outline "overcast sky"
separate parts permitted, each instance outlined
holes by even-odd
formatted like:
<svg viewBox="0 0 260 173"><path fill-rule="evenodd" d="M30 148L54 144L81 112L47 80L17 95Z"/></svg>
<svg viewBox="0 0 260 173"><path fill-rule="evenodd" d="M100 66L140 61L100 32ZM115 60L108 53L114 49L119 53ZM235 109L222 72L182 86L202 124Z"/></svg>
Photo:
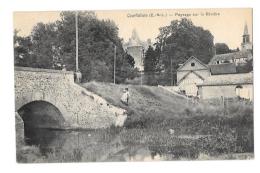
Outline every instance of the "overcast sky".
<svg viewBox="0 0 260 173"><path fill-rule="evenodd" d="M135 28L141 40L146 41L149 37L153 41L159 32L158 28L164 26L169 25L170 21L184 17L191 19L196 26L201 26L205 29L207 29L213 34L215 43L220 42L227 43L230 48L235 48L240 47L243 32L245 23L247 23L250 36L252 41L252 9L190 9L188 10L130 10L118 11L120 10L112 11L96 11L97 17L101 19L110 19L114 21L118 25L119 29L119 36L123 38L126 42L131 36L132 30ZM45 23L52 22L59 19L59 12L14 12L14 28L20 30L19 34L24 36L30 34L32 28L36 23L41 22Z"/></svg>

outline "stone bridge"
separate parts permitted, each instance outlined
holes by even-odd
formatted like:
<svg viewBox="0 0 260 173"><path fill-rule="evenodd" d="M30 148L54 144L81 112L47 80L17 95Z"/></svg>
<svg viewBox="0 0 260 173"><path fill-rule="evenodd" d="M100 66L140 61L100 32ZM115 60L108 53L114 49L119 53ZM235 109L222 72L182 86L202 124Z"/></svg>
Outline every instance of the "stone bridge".
<svg viewBox="0 0 260 173"><path fill-rule="evenodd" d="M88 128L92 129L101 128L106 128L112 126L122 126L127 116L125 110L114 106L110 104L105 100L99 96L87 90L74 82L74 76L73 72L65 71L19 67L15 67L15 110L20 115L23 120L24 124L36 127L59 128Z"/></svg>

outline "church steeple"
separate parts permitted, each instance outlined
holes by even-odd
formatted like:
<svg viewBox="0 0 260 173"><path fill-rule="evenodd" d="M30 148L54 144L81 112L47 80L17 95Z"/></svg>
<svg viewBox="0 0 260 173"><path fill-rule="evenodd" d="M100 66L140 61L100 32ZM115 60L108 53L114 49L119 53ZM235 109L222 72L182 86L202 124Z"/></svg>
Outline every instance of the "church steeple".
<svg viewBox="0 0 260 173"><path fill-rule="evenodd" d="M244 28L244 32L242 36L243 39L241 45L241 49L244 50L252 50L252 45L250 41L250 35L249 35L247 23L245 23Z"/></svg>
<svg viewBox="0 0 260 173"><path fill-rule="evenodd" d="M243 37L243 44L250 43L250 35L248 33L248 27L246 22L244 28L244 33L242 37Z"/></svg>
<svg viewBox="0 0 260 173"><path fill-rule="evenodd" d="M248 35L248 28L247 23L245 23L244 30L244 34L242 35Z"/></svg>

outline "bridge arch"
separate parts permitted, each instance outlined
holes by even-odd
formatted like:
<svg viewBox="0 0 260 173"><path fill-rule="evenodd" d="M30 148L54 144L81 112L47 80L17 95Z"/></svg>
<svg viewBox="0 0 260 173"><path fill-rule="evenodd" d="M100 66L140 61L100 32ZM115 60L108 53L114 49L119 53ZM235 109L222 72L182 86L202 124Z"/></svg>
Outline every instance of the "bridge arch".
<svg viewBox="0 0 260 173"><path fill-rule="evenodd" d="M49 102L42 100L34 100L21 106L17 111L24 123L24 127L27 128L59 128L64 127L65 123L65 119L60 110L53 104Z"/></svg>

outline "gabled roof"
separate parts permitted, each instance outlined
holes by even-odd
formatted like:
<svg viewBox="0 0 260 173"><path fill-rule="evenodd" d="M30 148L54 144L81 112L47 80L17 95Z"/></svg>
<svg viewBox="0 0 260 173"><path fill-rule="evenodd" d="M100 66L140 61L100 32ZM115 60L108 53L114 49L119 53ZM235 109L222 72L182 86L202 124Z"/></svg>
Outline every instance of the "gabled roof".
<svg viewBox="0 0 260 173"><path fill-rule="evenodd" d="M177 71L181 70L185 65L193 59L195 60L207 69L208 69L208 66L195 57L193 56L191 56L188 60L177 69Z"/></svg>
<svg viewBox="0 0 260 173"><path fill-rule="evenodd" d="M253 73L251 72L249 73L232 74L218 75L214 75L207 78L202 84L198 84L198 86L215 86L228 85L232 85L249 84L253 84Z"/></svg>
<svg viewBox="0 0 260 173"><path fill-rule="evenodd" d="M243 50L245 51L231 52L233 53L221 54L216 55L210 60L209 64L213 64L218 61L229 61L235 59L245 58L249 58L253 56L252 55L251 51Z"/></svg>
<svg viewBox="0 0 260 173"><path fill-rule="evenodd" d="M189 74L193 73L201 79L204 80L204 78L200 75L194 71L190 71L182 77L178 82L177 85L179 85L179 83L183 81Z"/></svg>
<svg viewBox="0 0 260 173"><path fill-rule="evenodd" d="M223 64L219 64L209 65L210 71L212 76L213 75L228 74L233 74L237 72L236 67L237 66L233 63L227 63Z"/></svg>

